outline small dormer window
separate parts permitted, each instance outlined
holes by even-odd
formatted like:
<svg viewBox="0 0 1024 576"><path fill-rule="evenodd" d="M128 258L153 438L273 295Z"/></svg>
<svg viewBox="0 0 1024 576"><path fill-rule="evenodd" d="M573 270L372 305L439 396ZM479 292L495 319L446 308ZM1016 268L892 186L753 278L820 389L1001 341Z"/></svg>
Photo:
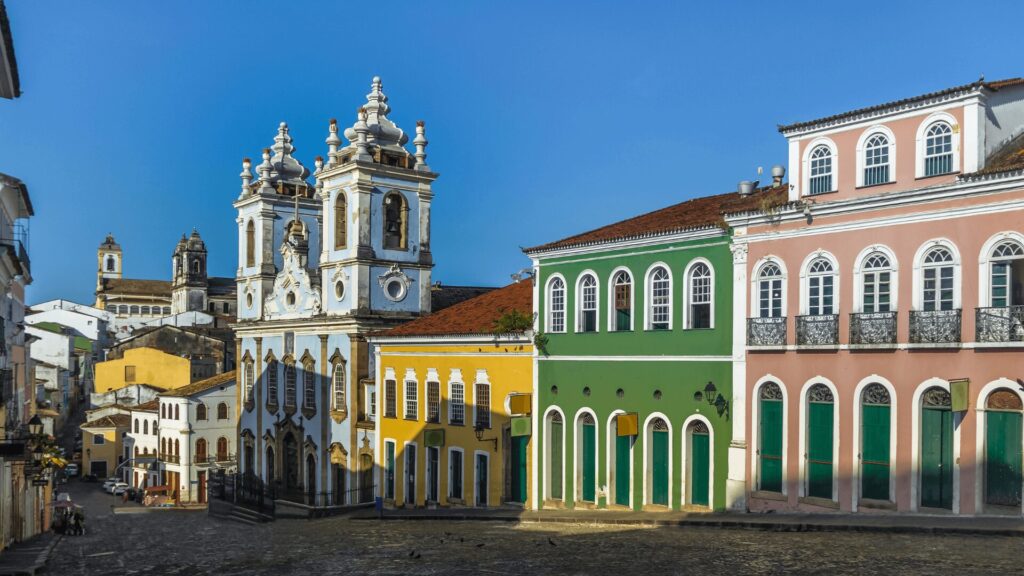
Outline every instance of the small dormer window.
<svg viewBox="0 0 1024 576"><path fill-rule="evenodd" d="M925 170L925 176L934 176L953 172L953 151L952 128L945 122L937 122L928 128L926 133L924 166Z"/></svg>
<svg viewBox="0 0 1024 576"><path fill-rule="evenodd" d="M869 186L890 182L890 146L889 139L883 134L875 134L868 138L864 150L864 165L863 186Z"/></svg>
<svg viewBox="0 0 1024 576"><path fill-rule="evenodd" d="M828 146L820 145L811 152L810 159L810 172L809 193L814 195L833 191L833 158L832 153Z"/></svg>

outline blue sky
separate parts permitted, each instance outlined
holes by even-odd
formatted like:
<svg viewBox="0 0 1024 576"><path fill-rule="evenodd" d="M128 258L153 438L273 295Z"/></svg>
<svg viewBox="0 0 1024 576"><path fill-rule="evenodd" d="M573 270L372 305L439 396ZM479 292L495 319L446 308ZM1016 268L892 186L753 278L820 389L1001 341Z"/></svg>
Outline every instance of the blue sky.
<svg viewBox="0 0 1024 576"><path fill-rule="evenodd" d="M237 265L233 199L238 195L240 160L271 144L279 120L290 123L299 158L311 169L314 156L324 153L329 117L350 126L374 75L382 76L397 124L413 133L416 119L427 121L429 164L439 173L433 211L434 278L449 284L501 285L528 262L519 247L539 244L700 195L730 191L738 180L755 177L757 167L786 162L786 146L775 125L822 116L972 81L984 72L988 79L1024 75L1015 40L1023 7L1013 1L969 8L963 2L897 3L639 2L404 2L371 3L252 1L107 2L7 0L24 94L19 100L0 102L0 170L27 182L37 214L32 221L31 255L35 280L29 291L29 303L60 297L89 303L95 286L95 250L107 232L113 232L125 251L126 277L169 279L171 253L179 235L197 227L209 245L211 274L232 276Z"/></svg>

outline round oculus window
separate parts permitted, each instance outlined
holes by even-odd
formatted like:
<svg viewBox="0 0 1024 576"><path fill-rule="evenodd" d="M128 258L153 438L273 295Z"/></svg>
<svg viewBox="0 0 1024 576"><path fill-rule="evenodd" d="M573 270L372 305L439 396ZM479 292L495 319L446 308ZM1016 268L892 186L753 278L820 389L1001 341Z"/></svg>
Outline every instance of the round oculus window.
<svg viewBox="0 0 1024 576"><path fill-rule="evenodd" d="M397 279L393 279L385 284L385 291L388 298L394 301L399 301L405 298L406 292L406 287L404 283Z"/></svg>
<svg viewBox="0 0 1024 576"><path fill-rule="evenodd" d="M336 299L339 300L343 299L345 292L345 285L343 281L339 280L335 283L334 287Z"/></svg>

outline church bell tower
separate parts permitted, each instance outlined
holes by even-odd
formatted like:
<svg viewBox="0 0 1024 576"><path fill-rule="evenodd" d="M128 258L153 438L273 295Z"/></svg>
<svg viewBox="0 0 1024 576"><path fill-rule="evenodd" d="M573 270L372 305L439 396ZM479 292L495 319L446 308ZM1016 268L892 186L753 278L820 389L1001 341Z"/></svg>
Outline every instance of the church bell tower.
<svg viewBox="0 0 1024 576"><path fill-rule="evenodd" d="M208 291L207 268L207 249L197 230L193 229L191 235L187 238L183 235L175 248L172 259L173 274L172 287L172 313L176 314L189 311L205 311L207 307Z"/></svg>
<svg viewBox="0 0 1024 576"><path fill-rule="evenodd" d="M104 279L118 279L122 278L123 263L121 247L116 242L112 234L108 234L103 242L99 247L97 253L98 264L97 271L97 300L95 304L97 308L104 308L104 303L100 301L99 293L104 289Z"/></svg>

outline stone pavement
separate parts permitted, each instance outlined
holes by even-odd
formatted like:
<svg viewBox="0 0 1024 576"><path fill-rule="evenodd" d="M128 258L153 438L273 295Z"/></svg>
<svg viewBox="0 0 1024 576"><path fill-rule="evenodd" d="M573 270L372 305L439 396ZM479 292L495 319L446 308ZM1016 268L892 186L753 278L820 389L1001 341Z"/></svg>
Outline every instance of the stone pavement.
<svg viewBox="0 0 1024 576"><path fill-rule="evenodd" d="M46 533L37 536L27 541L15 543L0 552L0 576L15 575L32 575L42 568L54 547L60 541L60 536L50 533Z"/></svg>
<svg viewBox="0 0 1024 576"><path fill-rule="evenodd" d="M743 513L642 512L605 510L550 510L530 511L508 508L486 509L456 508L452 509L401 509L385 510L383 516L387 520L449 520L468 521L472 520L636 526L688 526L708 528L740 528L794 532L821 531L957 534L977 534L1011 536L1024 536L1024 521L1021 517L999 516L966 517L917 514L838 514ZM376 519L379 514L372 510L362 510L350 514L351 518L363 520Z"/></svg>

